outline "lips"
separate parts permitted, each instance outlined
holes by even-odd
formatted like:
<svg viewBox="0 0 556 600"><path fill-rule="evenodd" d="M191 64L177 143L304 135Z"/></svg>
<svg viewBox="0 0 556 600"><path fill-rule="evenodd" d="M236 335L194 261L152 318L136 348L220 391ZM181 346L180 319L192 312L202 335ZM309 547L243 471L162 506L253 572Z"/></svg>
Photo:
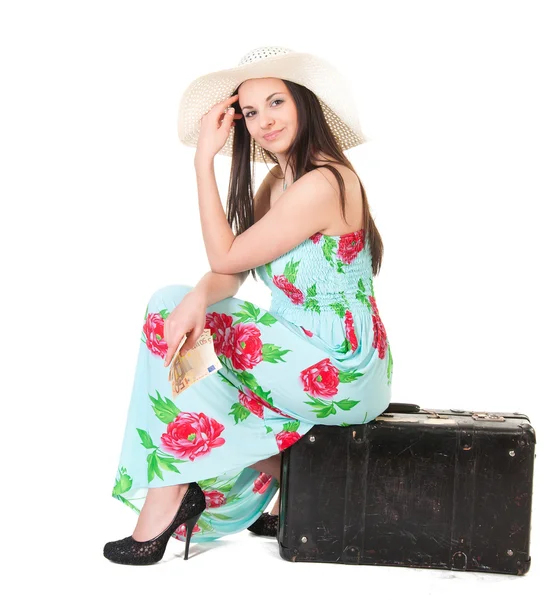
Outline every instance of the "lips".
<svg viewBox="0 0 556 600"><path fill-rule="evenodd" d="M263 136L266 140L270 141L273 140L279 135L282 130L279 130Z"/></svg>

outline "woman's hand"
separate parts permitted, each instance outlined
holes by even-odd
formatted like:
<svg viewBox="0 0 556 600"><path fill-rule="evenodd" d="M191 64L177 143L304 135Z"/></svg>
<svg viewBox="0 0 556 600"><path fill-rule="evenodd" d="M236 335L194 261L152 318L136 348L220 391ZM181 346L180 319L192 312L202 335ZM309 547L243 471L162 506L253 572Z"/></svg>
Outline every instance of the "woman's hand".
<svg viewBox="0 0 556 600"><path fill-rule="evenodd" d="M164 338L168 347L164 365L165 367L169 365L184 335L188 332L188 336L180 351L180 356L184 355L193 347L205 328L207 304L206 300L202 294L200 295L192 289L181 301L164 321Z"/></svg>
<svg viewBox="0 0 556 600"><path fill-rule="evenodd" d="M225 144L235 120L242 118L243 114L235 114L235 109L231 106L227 112L226 108L235 102L238 98L240 94L236 94L214 105L201 119L201 125L195 158L195 160L204 159L212 160Z"/></svg>

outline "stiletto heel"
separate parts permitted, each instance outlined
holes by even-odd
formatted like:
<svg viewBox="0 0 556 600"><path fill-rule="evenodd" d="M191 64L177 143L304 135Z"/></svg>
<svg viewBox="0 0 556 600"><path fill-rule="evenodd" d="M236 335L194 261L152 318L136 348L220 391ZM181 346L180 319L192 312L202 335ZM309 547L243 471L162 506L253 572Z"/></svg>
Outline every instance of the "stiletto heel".
<svg viewBox="0 0 556 600"><path fill-rule="evenodd" d="M206 507L205 494L197 483L191 482L184 496L174 518L168 527L161 533L150 540L140 542L129 536L120 540L107 543L104 548L104 556L108 559L119 564L140 565L149 565L157 562L163 557L167 543L172 534L180 525L185 524L187 528L187 535L185 559L187 560L191 535L197 521Z"/></svg>
<svg viewBox="0 0 556 600"><path fill-rule="evenodd" d="M188 560L188 554L189 550L190 540L193 530L201 514L200 512L199 514L192 517L185 522L186 530L186 546L185 551L184 560Z"/></svg>

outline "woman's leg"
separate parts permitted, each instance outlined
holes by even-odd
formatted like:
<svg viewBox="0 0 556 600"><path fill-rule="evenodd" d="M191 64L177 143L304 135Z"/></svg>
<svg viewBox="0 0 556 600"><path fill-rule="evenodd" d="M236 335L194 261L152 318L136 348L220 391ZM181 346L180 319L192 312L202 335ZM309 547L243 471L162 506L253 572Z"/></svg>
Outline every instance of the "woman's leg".
<svg viewBox="0 0 556 600"><path fill-rule="evenodd" d="M270 475L277 479L280 483L281 469L281 454L277 454L254 464L249 467ZM279 492L277 500L269 514L278 515L279 513L280 493Z"/></svg>
<svg viewBox="0 0 556 600"><path fill-rule="evenodd" d="M175 516L182 499L187 491L189 484L180 484L155 488L149 488L134 531L132 537L137 541L146 541L151 539L161 533L172 521Z"/></svg>

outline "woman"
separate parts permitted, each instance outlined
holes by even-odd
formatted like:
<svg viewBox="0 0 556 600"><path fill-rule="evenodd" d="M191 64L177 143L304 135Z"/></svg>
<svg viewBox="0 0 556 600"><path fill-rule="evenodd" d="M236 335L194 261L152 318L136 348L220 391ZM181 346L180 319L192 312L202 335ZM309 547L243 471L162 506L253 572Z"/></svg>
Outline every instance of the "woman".
<svg viewBox="0 0 556 600"><path fill-rule="evenodd" d="M105 545L104 555L112 561L127 564L151 564L161 559L170 536L186 541L185 560L191 537L202 542L240 531L258 520L278 488L281 452L303 437L315 424L344 425L369 422L384 411L390 402L393 361L384 327L380 319L373 289L373 277L379 270L384 246L371 216L365 192L343 150L364 142L344 81L333 67L316 57L282 48L258 48L244 57L238 67L203 76L192 83L181 98L178 127L181 141L196 147L195 162L202 233L211 269L196 286L170 285L154 293L147 306L136 373L113 496L140 513L133 535ZM167 369L185 333L189 336L179 353L186 354L205 329L210 329L222 368L186 389L172 401ZM273 291L269 311L234 296L250 271ZM212 164L217 153L233 157L226 216L220 201ZM253 198L252 161L275 163Z"/></svg>

